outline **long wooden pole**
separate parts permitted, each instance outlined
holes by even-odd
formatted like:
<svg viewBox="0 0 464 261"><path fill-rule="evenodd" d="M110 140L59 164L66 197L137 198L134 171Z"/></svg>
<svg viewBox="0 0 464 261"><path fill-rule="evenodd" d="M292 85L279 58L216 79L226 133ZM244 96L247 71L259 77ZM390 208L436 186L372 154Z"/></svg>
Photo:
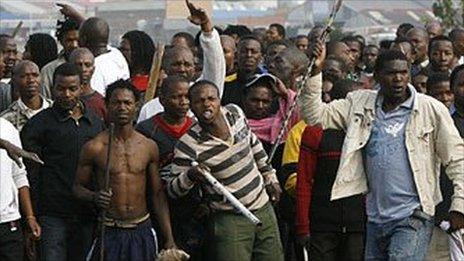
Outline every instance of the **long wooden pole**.
<svg viewBox="0 0 464 261"><path fill-rule="evenodd" d="M154 98L156 91L157 85L160 75L161 72L162 58L164 54L164 44L158 44L158 48L153 57L148 86L145 95L144 103L146 103Z"/></svg>

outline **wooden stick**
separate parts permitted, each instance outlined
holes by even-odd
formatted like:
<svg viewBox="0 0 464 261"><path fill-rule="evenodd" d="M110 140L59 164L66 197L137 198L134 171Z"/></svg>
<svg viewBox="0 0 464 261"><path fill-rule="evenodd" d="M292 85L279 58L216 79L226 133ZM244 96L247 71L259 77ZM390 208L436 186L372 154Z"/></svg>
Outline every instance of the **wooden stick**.
<svg viewBox="0 0 464 261"><path fill-rule="evenodd" d="M21 28L23 24L23 23L22 19L15 28L12 34L12 38L15 38Z"/></svg>
<svg viewBox="0 0 464 261"><path fill-rule="evenodd" d="M109 133L106 164L104 180L104 190L107 191L109 190L109 183L110 177L109 179L111 165L110 164L110 159L112 146L112 142L114 135L114 123L110 123L109 129ZM105 227L104 222L106 214L106 210L101 211L100 230L100 257L99 261L104 261L104 245Z"/></svg>
<svg viewBox="0 0 464 261"><path fill-rule="evenodd" d="M154 98L156 91L157 85L160 75L162 62L162 58L164 54L164 50L165 48L164 44L158 44L158 48L153 57L152 65L151 67L149 81L147 90L146 90L144 103L146 103Z"/></svg>

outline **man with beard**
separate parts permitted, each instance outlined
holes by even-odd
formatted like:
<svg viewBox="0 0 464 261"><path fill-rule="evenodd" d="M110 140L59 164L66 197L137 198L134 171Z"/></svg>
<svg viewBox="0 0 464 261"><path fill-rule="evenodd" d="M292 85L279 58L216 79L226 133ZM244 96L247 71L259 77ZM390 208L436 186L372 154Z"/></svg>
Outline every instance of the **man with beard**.
<svg viewBox="0 0 464 261"><path fill-rule="evenodd" d="M455 65L455 55L454 51L453 42L446 36L436 36L435 38L431 39L429 45L428 50L428 54L430 62L428 69L430 75L434 73L441 73L450 74Z"/></svg>
<svg viewBox="0 0 464 261"><path fill-rule="evenodd" d="M174 163L171 172L174 178L168 183L168 191L171 196L176 198L184 196L197 184L202 184L203 195L210 199L209 204L213 211L209 224L211 229L210 260L283 260L283 255L276 218L269 200L278 201L280 196L280 190L275 171L267 162L267 157L258 138L254 135L247 123L245 116L239 107L233 104L221 107L218 87L207 81L201 81L194 84L189 90L190 107L198 120L178 142L174 151ZM207 184L203 184L202 171L205 167L227 189L233 193L236 198L262 221L262 226L258 228L243 215L237 215L232 204L224 199ZM192 168L192 162L198 162L198 166Z"/></svg>
<svg viewBox="0 0 464 261"><path fill-rule="evenodd" d="M70 63L75 64L79 69L81 73L81 80L82 92L80 98L85 104L86 108L92 111L103 120L107 119L106 118L106 109L103 96L92 88L91 84L90 86L92 76L95 68L94 63L94 57L92 53L86 48L78 48L72 52L69 58Z"/></svg>
<svg viewBox="0 0 464 261"><path fill-rule="evenodd" d="M79 29L79 23L73 19L66 16L64 21L57 20L57 25L56 36L58 40L63 48L63 50L58 54L58 58L45 65L41 70L41 94L45 97L52 98L53 74L56 68L67 61L71 52L78 47Z"/></svg>
<svg viewBox="0 0 464 261"><path fill-rule="evenodd" d="M214 29L212 22L204 9L197 7L188 1L186 1L190 14L189 18L190 22L201 27L200 44L203 51L203 70L199 78L195 80L195 64L194 55L189 48L181 46L175 46L166 50L163 57L162 64L162 68L167 76L174 75L180 75L186 78L192 83L199 80L206 80L214 82L220 89L220 96L222 97L224 82L226 71L226 66L219 35L216 29ZM145 120L158 113L163 111L163 107L160 102L158 97L144 104L141 110L137 122Z"/></svg>
<svg viewBox="0 0 464 261"><path fill-rule="evenodd" d="M26 162L32 190L37 202L39 221L42 227L41 252L41 260L83 260L91 245L95 222L95 214L92 210L92 206L81 203L75 199L72 193L72 188L76 173L77 163L80 151L84 144L104 129L103 122L83 105L79 100L81 92L80 70L73 64L65 63L57 67L54 73L54 93L55 101L52 107L44 110L28 121L21 132L21 139L25 150L37 153L45 164L39 166L30 162Z"/></svg>
<svg viewBox="0 0 464 261"><path fill-rule="evenodd" d="M20 95L19 99L13 102L8 109L0 113L0 117L4 118L9 121L20 131L29 119L30 119L41 111L51 106L52 101L45 98L40 95L40 75L38 66L34 63L26 60L27 61L22 61L15 66L12 77L12 81L16 89Z"/></svg>
<svg viewBox="0 0 464 261"><path fill-rule="evenodd" d="M119 260L123 259L136 260L152 260L156 257L157 251L156 235L152 227L147 206L147 190L151 193L153 203L152 207L160 224L164 240L164 248L169 249L175 247L171 231L168 206L158 171L159 157L157 144L136 131L133 126L139 93L129 81L120 80L108 86L105 100L108 111L109 121L114 124L114 137L111 137L108 130L101 133L91 140L83 147L79 161L74 189L74 195L84 201L96 204L99 209L106 212L102 222L106 229L105 237L95 241L92 250L88 255L97 259L100 245L99 241L104 240L104 251L106 260ZM105 172L109 166L109 189L105 187ZM109 138L113 139L110 144Z"/></svg>

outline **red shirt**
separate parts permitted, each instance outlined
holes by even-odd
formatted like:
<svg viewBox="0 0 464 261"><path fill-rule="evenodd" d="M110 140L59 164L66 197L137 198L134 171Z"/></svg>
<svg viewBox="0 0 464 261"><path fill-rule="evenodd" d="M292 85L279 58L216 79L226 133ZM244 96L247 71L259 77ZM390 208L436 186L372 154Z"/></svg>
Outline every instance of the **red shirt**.
<svg viewBox="0 0 464 261"><path fill-rule="evenodd" d="M92 94L84 96L81 96L81 100L85 103L86 108L90 110L95 113L98 117L106 122L107 116L105 103L104 98L101 94L96 91L95 90Z"/></svg>
<svg viewBox="0 0 464 261"><path fill-rule="evenodd" d="M149 80L149 75L136 75L131 78L132 85L133 84L137 89L138 90L142 92L145 92L148 86Z"/></svg>

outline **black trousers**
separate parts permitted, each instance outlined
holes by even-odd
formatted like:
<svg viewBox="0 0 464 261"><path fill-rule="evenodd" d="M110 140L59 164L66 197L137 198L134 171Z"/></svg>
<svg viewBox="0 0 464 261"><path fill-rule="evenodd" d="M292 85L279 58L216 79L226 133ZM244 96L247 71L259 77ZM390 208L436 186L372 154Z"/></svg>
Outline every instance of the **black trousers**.
<svg viewBox="0 0 464 261"><path fill-rule="evenodd" d="M21 229L19 220L0 224L0 260L5 261L22 261L24 252L23 243L23 237Z"/></svg>
<svg viewBox="0 0 464 261"><path fill-rule="evenodd" d="M310 236L309 251L310 261L336 261L340 260L351 261L360 261L364 260L364 240L365 234L361 232L342 233L332 232L312 232Z"/></svg>

